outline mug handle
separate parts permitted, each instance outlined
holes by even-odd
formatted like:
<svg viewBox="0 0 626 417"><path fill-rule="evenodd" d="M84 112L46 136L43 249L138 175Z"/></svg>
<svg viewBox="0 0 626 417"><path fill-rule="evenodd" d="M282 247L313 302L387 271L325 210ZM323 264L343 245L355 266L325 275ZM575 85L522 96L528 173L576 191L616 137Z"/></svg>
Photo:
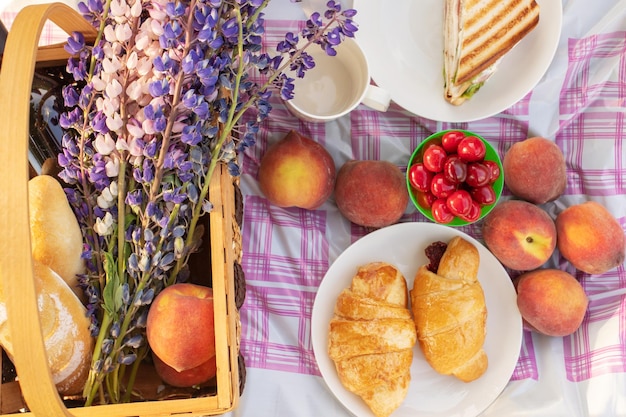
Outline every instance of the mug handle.
<svg viewBox="0 0 626 417"><path fill-rule="evenodd" d="M375 85L370 84L367 88L365 95L361 103L377 111L386 112L388 109L391 101L391 97L389 92Z"/></svg>

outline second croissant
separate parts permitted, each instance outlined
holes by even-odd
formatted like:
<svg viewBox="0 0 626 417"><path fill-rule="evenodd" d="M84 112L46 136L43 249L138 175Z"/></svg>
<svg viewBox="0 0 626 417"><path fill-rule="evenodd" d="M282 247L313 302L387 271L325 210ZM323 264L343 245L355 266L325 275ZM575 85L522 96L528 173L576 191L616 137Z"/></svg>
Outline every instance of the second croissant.
<svg viewBox="0 0 626 417"><path fill-rule="evenodd" d="M460 237L455 237L446 244L438 241L427 248L426 253L432 264L421 266L416 274L411 292L411 304L416 327L419 345L427 361L435 371L445 375L453 375L465 382L473 381L483 375L488 365L488 359L483 347L486 335L487 310L483 290L477 278L480 260L477 248L471 243Z"/></svg>

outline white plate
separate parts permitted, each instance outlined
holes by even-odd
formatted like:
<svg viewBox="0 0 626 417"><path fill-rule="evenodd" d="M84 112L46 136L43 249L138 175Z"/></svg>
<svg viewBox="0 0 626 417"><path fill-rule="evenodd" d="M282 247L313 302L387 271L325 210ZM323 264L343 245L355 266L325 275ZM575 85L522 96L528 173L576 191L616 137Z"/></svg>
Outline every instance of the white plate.
<svg viewBox="0 0 626 417"><path fill-rule="evenodd" d="M440 375L430 368L417 345L414 349L414 358L411 368L411 381L408 394L401 407L393 413L393 417L473 417L479 414L496 399L510 379L516 365L520 353L522 337L522 319L516 304L515 290L507 273L495 257L478 241L456 229L433 223L401 223L369 233L346 249L330 267L319 288L312 311L312 337L315 356L322 375L327 385L341 403L356 416L369 417L374 415L359 397L345 389L338 378L335 367L327 352L329 323L332 317L336 298L343 289L349 286L358 266L375 261L383 261L393 264L402 272L411 288L414 276L420 265L428 263L424 250L430 243L440 240L446 242L455 236L462 236L477 247L480 255L479 280L484 290L488 312L486 341L484 347L489 359L488 370L480 378L470 383L464 383L453 377Z"/></svg>
<svg viewBox="0 0 626 417"><path fill-rule="evenodd" d="M452 106L443 97L443 0L354 0L354 7L358 12L354 20L360 25L355 37L363 48L370 64L372 77L376 84L387 90L398 105L415 114L433 120L449 122L467 122L492 116L513 105L531 91L543 76L553 59L560 37L562 21L562 1L552 0L536 0L541 7L539 25L531 32L502 59L496 73L485 84L477 94L460 106Z"/></svg>

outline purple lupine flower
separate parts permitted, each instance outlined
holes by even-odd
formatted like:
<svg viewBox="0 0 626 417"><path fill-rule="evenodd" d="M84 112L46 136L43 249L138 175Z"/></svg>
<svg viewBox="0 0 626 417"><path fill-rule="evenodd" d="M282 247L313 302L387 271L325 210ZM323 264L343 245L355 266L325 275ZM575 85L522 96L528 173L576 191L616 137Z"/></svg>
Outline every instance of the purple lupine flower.
<svg viewBox="0 0 626 417"><path fill-rule="evenodd" d="M151 141L153 142L148 142L145 146L143 150L143 155L148 158L155 158L158 152L158 143L155 141Z"/></svg>
<svg viewBox="0 0 626 417"><path fill-rule="evenodd" d="M165 10L168 16L172 18L176 18L181 17L184 15L185 11L185 7L183 4L179 3L167 3L166 6Z"/></svg>
<svg viewBox="0 0 626 417"><path fill-rule="evenodd" d="M174 65L174 61L170 57L168 53L164 52L162 55L155 57L153 61L154 69L159 72L166 72L172 69Z"/></svg>
<svg viewBox="0 0 626 417"><path fill-rule="evenodd" d="M152 162L148 159L144 159L142 167L142 171L141 182L146 183L150 183L154 178L154 166Z"/></svg>
<svg viewBox="0 0 626 417"><path fill-rule="evenodd" d="M169 94L170 90L170 86L167 79L161 79L153 82L149 84L149 90L150 94L154 97L160 97Z"/></svg>
<svg viewBox="0 0 626 417"><path fill-rule="evenodd" d="M285 53L291 51L297 44L299 40L298 36L290 32L289 32L285 35L285 39L277 44L276 50L281 53Z"/></svg>
<svg viewBox="0 0 626 417"><path fill-rule="evenodd" d="M73 107L77 105L79 97L79 93L75 87L71 85L65 85L62 89L62 94L64 102L67 107Z"/></svg>
<svg viewBox="0 0 626 417"><path fill-rule="evenodd" d="M178 43L183 32L182 29L182 25L178 21L174 20L165 24L164 29L163 27L164 32L159 38L160 44L164 49L172 47L176 47Z"/></svg>
<svg viewBox="0 0 626 417"><path fill-rule="evenodd" d="M189 125L184 127L182 132L181 137L182 142L188 145L198 145L202 140L202 135L199 130L199 126L197 125Z"/></svg>
<svg viewBox="0 0 626 417"><path fill-rule="evenodd" d="M136 190L132 191L127 194L125 202L131 206L138 207L142 205L144 198L143 193L139 190Z"/></svg>
<svg viewBox="0 0 626 417"><path fill-rule="evenodd" d="M342 33L339 27L336 27L327 34L326 38L329 44L333 46L337 46L341 43L342 37L341 38Z"/></svg>
<svg viewBox="0 0 626 417"><path fill-rule="evenodd" d="M232 41L236 41L239 32L237 19L233 17L224 22L221 29L224 37Z"/></svg>
<svg viewBox="0 0 626 417"><path fill-rule="evenodd" d="M106 124L106 115L102 112L96 112L96 113L93 117L92 122L92 126L95 132L105 134L109 132L109 130Z"/></svg>
<svg viewBox="0 0 626 417"><path fill-rule="evenodd" d="M357 29L352 20L356 12L352 8L342 12L338 2L330 0L326 14L314 13L299 33L286 34L275 57L263 52L264 19L262 9L268 2L261 0L238 0L230 3L219 0L205 0L197 2L114 2L110 9L111 17L104 14L104 0L87 0L78 4L79 11L96 27L105 31L98 45L87 46L79 35L72 35L65 46L72 55L67 66L78 87L63 91L67 109L59 118L59 123L67 132L63 139L63 152L57 157L64 171L59 175L73 185L70 200L84 234L88 272L81 281L89 300L90 328L106 346L103 353L94 353L90 380L96 385L86 390L95 393L118 385L96 386L103 378L92 374L108 373L137 361L136 350L144 341L147 306L158 292L167 285L188 279L187 256L198 244L188 228L197 222L198 216L214 209L211 200L201 197L200 190L209 180L208 165L217 162L226 163L231 175L241 175L236 155L254 144L259 125L271 111L270 96L274 90L287 100L294 96L294 80L282 72L291 68L299 78L314 66L313 58L298 47L302 38L333 53L344 37L352 37ZM104 270L102 254L118 255L125 270L112 281L98 273ZM267 79L259 83L248 75L255 68ZM243 114L249 111L257 113L243 126L239 125ZM96 318L109 314L111 325L101 327ZM118 241L112 233L120 233L125 249L117 248ZM117 224L119 213L128 213L122 226ZM117 185L123 168L127 182ZM121 305L112 304L116 294L121 294ZM224 126L237 126L235 134ZM112 193L123 192L120 200ZM111 393L110 399L119 397L119 393Z"/></svg>
<svg viewBox="0 0 626 417"><path fill-rule="evenodd" d="M68 38L67 42L64 47L64 48L70 55L74 55L80 53L85 46L85 40L84 35L80 32L72 32L71 36Z"/></svg>
<svg viewBox="0 0 626 417"><path fill-rule="evenodd" d="M342 15L346 18L350 19L356 15L357 13L356 9L347 9L342 12Z"/></svg>

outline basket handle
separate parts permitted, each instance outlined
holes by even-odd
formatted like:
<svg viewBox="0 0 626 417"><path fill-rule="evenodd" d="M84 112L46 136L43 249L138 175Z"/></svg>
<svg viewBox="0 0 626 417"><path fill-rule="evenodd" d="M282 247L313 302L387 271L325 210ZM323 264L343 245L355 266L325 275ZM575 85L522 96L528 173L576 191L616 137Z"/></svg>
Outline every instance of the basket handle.
<svg viewBox="0 0 626 417"><path fill-rule="evenodd" d="M8 36L0 76L0 177L3 183L0 195L0 229L4 235L0 241L0 282L3 287L6 300L7 318L14 348L14 363L20 379L20 386L30 409L35 416L72 416L59 397L49 369L39 319L33 275L28 212L28 156L30 95L35 64L43 61L60 59L64 52L62 46L42 48L45 52L40 55L38 45L43 26L49 19L67 32L82 31L87 39L94 40L97 31L76 11L62 2L24 7L17 15Z"/></svg>

